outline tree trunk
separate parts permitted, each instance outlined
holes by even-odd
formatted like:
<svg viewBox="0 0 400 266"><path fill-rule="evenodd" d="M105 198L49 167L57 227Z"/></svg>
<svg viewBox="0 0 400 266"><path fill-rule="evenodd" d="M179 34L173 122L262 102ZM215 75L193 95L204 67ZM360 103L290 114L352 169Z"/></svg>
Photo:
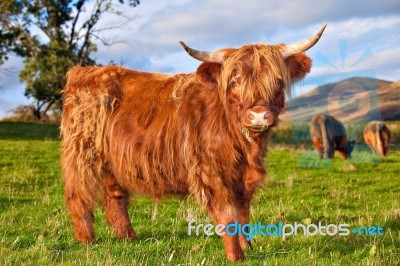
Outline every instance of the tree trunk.
<svg viewBox="0 0 400 266"><path fill-rule="evenodd" d="M35 108L33 110L33 115L35 119L39 121L40 119L41 121L42 116L40 110L41 109Z"/></svg>

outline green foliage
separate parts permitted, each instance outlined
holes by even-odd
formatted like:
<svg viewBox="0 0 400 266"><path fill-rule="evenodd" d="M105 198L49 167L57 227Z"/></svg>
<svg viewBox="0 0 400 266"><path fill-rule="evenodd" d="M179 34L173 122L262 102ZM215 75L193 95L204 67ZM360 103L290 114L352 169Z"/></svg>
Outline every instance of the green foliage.
<svg viewBox="0 0 400 266"><path fill-rule="evenodd" d="M75 65L95 65L95 60L91 57L96 50L95 39L99 40L108 45L112 44L104 40L99 34L102 30L95 27L106 13L118 14L125 22L133 20L127 16L121 16L123 14L117 7L114 0L105 0L95 1L92 12L85 20L82 15L90 1L84 0L3 0L0 4L0 10L2 14L0 22L0 66L7 58L7 53L12 52L24 58L24 67L19 76L21 82L26 82L26 88L25 95L36 100L34 114L36 118L40 119L55 105L61 108L61 91L66 84L66 71ZM128 0L128 5L133 7L139 5L139 0ZM31 32L40 30L41 38ZM125 0L118 0L122 5ZM114 28L110 26L108 30Z"/></svg>
<svg viewBox="0 0 400 266"><path fill-rule="evenodd" d="M187 220L194 216L199 223L208 223L212 221L192 198L184 199L173 197L160 202L154 202L142 196L134 195L129 210L132 223L141 240L134 242L119 241L111 232L105 221L104 214L100 207L95 213L95 221L97 241L94 245L79 245L73 237L69 216L64 205L63 189L59 164L59 141L42 139L55 139L57 127L48 128L52 133L48 136L42 125L0 123L0 265L161 265L232 265L225 260L222 242L217 236L187 236ZM384 236L362 236L350 235L345 237L315 236L292 236L283 242L279 237L268 237L256 236L253 240L253 250L246 251L247 260L239 265L400 265L400 181L399 177L400 151L394 149L388 157L376 163L359 163L337 159L333 160L328 168L299 168L299 161L305 150L276 146L271 148L266 160L269 176L263 187L256 192L251 211L251 222L274 223L281 221L287 223L347 223L352 227L378 225L384 227ZM30 139L31 132L37 132L34 140Z"/></svg>
<svg viewBox="0 0 400 266"><path fill-rule="evenodd" d="M9 12L11 14L21 14L22 2L20 1L0 1L0 11L1 15L0 26L0 65L4 63L4 61L8 59L7 54L12 51L18 53L18 48L15 43L18 37L21 33L20 29L16 26L11 24L10 19L13 19L5 15Z"/></svg>
<svg viewBox="0 0 400 266"><path fill-rule="evenodd" d="M39 119L55 104L60 104L61 95L60 93L66 82L66 72L75 65L74 58L65 43L55 41L51 41L50 43L41 48L36 57L30 58L25 58L24 63L25 64L23 69L20 73L20 78L21 82L26 82L25 96L32 97L36 100L36 107L34 111L35 116Z"/></svg>

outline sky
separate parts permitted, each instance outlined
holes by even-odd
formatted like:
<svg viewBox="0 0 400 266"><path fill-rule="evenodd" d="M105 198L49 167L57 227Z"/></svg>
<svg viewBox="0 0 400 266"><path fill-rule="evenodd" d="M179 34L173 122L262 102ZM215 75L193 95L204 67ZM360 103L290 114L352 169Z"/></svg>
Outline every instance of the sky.
<svg viewBox="0 0 400 266"><path fill-rule="evenodd" d="M174 1L156 0L142 0L137 8L121 7L127 16L134 17L132 22L120 29L103 33L106 38L122 41L112 46L105 46L98 42L98 52L93 56L101 65L114 62L133 69L152 72L174 73L195 71L200 63L187 55L177 41L183 41L192 48L203 50L212 50L227 47L239 47L245 44L264 42L268 44L283 43L292 43L308 38L316 33L325 23L329 24L319 42L306 53L313 59L313 67L310 74L296 89L302 92L328 82L338 81L350 76L367 76L392 81L400 81L400 0L371 0L359 1L351 0L317 1L312 0L300 1L262 0L178 0ZM9 60L0 68L8 72L0 71L0 118L9 115L9 111L19 105L32 103L32 99L27 99L24 95L24 84L19 83L18 74L22 66L22 59L11 55ZM118 24L122 19L113 15L106 15L98 26L102 27Z"/></svg>

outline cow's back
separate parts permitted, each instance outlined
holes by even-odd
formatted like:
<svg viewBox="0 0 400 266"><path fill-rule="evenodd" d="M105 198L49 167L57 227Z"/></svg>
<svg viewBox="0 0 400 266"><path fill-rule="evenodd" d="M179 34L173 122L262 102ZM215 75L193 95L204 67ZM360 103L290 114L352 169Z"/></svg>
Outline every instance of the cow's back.
<svg viewBox="0 0 400 266"><path fill-rule="evenodd" d="M345 129L342 123L333 117L328 115L320 114L313 117L310 124L310 134L313 139L313 137L324 138L325 133L327 138L331 138L346 135Z"/></svg>
<svg viewBox="0 0 400 266"><path fill-rule="evenodd" d="M325 120L326 128L328 132L331 137L339 137L346 136L346 132L344 127L342 123L335 118L331 116L325 115Z"/></svg>
<svg viewBox="0 0 400 266"><path fill-rule="evenodd" d="M177 76L154 73L141 72L116 66L98 67L76 67L70 70L67 75L67 83L63 92L63 114L64 126L68 126L74 121L67 121L70 115L72 109L78 110L82 113L87 113L96 110L98 116L100 111L107 111L104 113L116 113L120 107L125 106L139 111L146 108L150 102L152 105L155 100L161 105L170 100L171 95Z"/></svg>
<svg viewBox="0 0 400 266"><path fill-rule="evenodd" d="M67 83L63 92L65 96L82 92L89 92L93 95L104 94L120 99L123 94L128 95L133 93L137 94L144 90L148 93L150 87L157 91L157 86L161 86L166 83L171 82L175 76L156 73L141 72L117 66L108 66L102 67L90 66L88 67L73 67L67 74Z"/></svg>

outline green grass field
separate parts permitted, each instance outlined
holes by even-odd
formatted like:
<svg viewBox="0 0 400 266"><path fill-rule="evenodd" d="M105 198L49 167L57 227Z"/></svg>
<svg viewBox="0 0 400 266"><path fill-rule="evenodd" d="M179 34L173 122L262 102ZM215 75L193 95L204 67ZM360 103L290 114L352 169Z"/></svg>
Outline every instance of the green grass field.
<svg viewBox="0 0 400 266"><path fill-rule="evenodd" d="M222 243L217 236L187 236L188 220L194 216L199 224L212 222L193 199L169 198L161 202L153 202L144 197L133 196L129 210L132 223L141 240L134 242L119 241L111 232L106 224L104 214L100 207L95 213L97 243L87 246L79 244L74 239L69 217L64 205L63 188L59 164L60 145L57 126L16 123L0 123L0 265L160 265L230 265L225 259ZM279 237L257 236L252 239L253 250L246 251L246 261L240 265L400 265L400 150L392 149L389 157L379 160L367 150L356 150L351 161L336 159L332 162L318 160L307 144L295 150L281 143L272 147L266 160L270 177L257 192L252 205L251 222L274 223L314 223L331 224L348 223L350 229L361 226L380 226L384 228L384 236L351 235L347 236L290 236L284 241Z"/></svg>

